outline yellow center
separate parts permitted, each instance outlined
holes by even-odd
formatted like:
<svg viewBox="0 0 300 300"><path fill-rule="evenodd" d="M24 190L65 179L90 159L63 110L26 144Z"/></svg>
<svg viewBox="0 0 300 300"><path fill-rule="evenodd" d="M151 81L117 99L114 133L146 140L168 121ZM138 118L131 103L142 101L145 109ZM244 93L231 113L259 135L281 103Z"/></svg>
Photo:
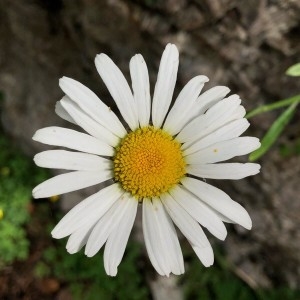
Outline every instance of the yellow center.
<svg viewBox="0 0 300 300"><path fill-rule="evenodd" d="M173 186L178 183L185 174L185 169L186 165L183 156L180 143L173 139L171 135L160 129L157 129L152 126L148 126L137 130L126 135L116 150L116 154L114 158L114 174L115 180L120 182L124 190L128 191L137 198L151 197L155 197L167 191Z"/></svg>

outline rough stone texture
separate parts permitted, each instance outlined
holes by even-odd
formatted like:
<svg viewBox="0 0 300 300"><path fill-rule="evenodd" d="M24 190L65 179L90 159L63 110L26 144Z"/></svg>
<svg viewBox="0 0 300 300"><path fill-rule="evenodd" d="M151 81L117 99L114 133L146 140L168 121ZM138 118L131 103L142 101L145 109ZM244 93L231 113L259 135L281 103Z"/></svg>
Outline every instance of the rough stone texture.
<svg viewBox="0 0 300 300"><path fill-rule="evenodd" d="M161 52L167 42L175 42L181 51L178 88L195 75L204 74L210 78L209 86L218 85L228 85L234 93L240 93L248 110L259 105L299 93L299 80L283 75L286 68L300 59L300 2L296 0L250 1L226 0L169 0L165 1L149 0L101 0L0 0L0 87L5 99L2 105L1 121L6 131L29 155L39 151L43 146L32 142L30 138L37 129L45 126L65 124L54 115L54 105L63 95L58 86L58 78L64 75L77 79L95 91L107 103L113 106L111 98L95 70L93 61L96 53L105 52L113 58L128 77L128 62L131 56L138 52L142 53L147 62L151 75L152 88L155 80ZM278 155L278 149L274 148L262 161L262 173L256 177L237 182L226 182L221 185L232 197L245 205L253 218L254 228L249 234L237 226L225 243L229 258L236 267L236 272L253 286L268 286L286 283L294 287L300 284L300 254L299 234L300 222L299 185L300 157L296 156L284 159ZM274 112L252 119L252 133L261 137L278 113ZM280 143L292 143L299 135L299 125L290 125ZM299 117L299 111L293 122Z"/></svg>

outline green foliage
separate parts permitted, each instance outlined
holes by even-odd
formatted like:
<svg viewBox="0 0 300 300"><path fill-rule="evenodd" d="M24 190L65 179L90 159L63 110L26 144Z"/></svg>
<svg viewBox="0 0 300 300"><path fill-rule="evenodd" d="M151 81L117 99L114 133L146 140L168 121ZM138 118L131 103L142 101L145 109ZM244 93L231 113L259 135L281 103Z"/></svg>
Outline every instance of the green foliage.
<svg viewBox="0 0 300 300"><path fill-rule="evenodd" d="M294 155L300 155L300 138L297 138L292 144L286 145L287 144L280 145L280 153L282 157L288 157Z"/></svg>
<svg viewBox="0 0 300 300"><path fill-rule="evenodd" d="M296 63L298 64L295 64L288 68L286 72L286 75L296 77L300 76L300 63Z"/></svg>
<svg viewBox="0 0 300 300"><path fill-rule="evenodd" d="M73 295L74 299L85 299L89 300L104 299L136 300L149 298L149 292L138 269L136 262L140 253L140 245L129 243L124 257L120 266L116 277L111 277L107 276L104 270L103 259L103 254L98 254L91 258L85 257L82 252L71 255L65 250L65 241L58 241L58 246L49 248L44 253L43 258L37 265L35 269L35 274L40 277L45 277L50 275L55 277L61 281L68 284Z"/></svg>
<svg viewBox="0 0 300 300"><path fill-rule="evenodd" d="M0 134L0 183L0 209L3 214L0 220L0 268L11 263L16 259L24 260L28 257L29 242L26 236L26 232L23 226L30 220L30 212L31 190L33 185L42 178L45 178L45 172L35 169L29 159L21 154Z"/></svg>
<svg viewBox="0 0 300 300"><path fill-rule="evenodd" d="M267 132L261 141L261 147L255 151L250 154L249 159L250 161L254 161L256 160L266 153L269 149L276 141L281 133L292 118L294 114L296 107L298 103L293 103L282 113L272 125Z"/></svg>

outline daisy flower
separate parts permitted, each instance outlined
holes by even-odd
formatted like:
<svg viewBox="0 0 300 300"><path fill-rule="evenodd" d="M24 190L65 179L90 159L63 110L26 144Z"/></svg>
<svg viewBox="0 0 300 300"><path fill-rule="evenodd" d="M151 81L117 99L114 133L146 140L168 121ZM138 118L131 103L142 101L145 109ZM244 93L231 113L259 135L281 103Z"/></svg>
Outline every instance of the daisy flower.
<svg viewBox="0 0 300 300"><path fill-rule="evenodd" d="M108 275L115 276L125 251L126 245L133 226L139 204L142 210L143 233L146 247L152 265L160 275L179 274L185 273L183 257L174 223L186 238L205 267L212 265L214 260L213 250L202 228L206 229L218 239L224 240L227 233L224 222L239 224L247 229L251 229L251 219L244 208L219 189L205 182L204 178L236 180L259 173L259 164L248 163L222 162L234 157L250 153L261 145L256 137L239 137L250 126L245 117L245 110L238 95L225 96L229 93L229 88L222 86L213 87L200 95L202 88L209 79L205 76L196 76L187 83L171 106L179 62L179 54L175 45L168 44L162 55L152 101L150 96L149 77L146 63L140 54L133 56L130 63L131 88L120 70L106 54L97 55L95 60L96 68L114 100L121 115L122 120L89 89L77 81L66 77L60 79L59 84L65 95L56 105L56 113L62 118L75 124L87 133L60 127L49 127L38 130L33 137L34 140L45 144L63 147L74 151L56 149L38 153L33 160L39 167L70 170L71 172L55 176L34 188L33 195L37 199L70 192L105 182L106 187L84 200L68 212L52 231L52 237L59 239L69 236L66 248L69 253L75 253L85 246L85 254L89 257L94 256L105 243L104 266Z"/></svg>

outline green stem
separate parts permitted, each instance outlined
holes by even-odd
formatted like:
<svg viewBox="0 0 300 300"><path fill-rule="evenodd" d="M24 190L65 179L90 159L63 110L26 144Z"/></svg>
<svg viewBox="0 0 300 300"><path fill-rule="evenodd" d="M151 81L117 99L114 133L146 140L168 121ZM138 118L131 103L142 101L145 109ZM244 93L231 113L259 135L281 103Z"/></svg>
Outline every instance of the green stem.
<svg viewBox="0 0 300 300"><path fill-rule="evenodd" d="M264 105L257 108L249 112L246 116L247 120L248 119L259 114L263 113L279 108L290 105L293 103L300 103L300 94L283 100L278 101L268 105Z"/></svg>

